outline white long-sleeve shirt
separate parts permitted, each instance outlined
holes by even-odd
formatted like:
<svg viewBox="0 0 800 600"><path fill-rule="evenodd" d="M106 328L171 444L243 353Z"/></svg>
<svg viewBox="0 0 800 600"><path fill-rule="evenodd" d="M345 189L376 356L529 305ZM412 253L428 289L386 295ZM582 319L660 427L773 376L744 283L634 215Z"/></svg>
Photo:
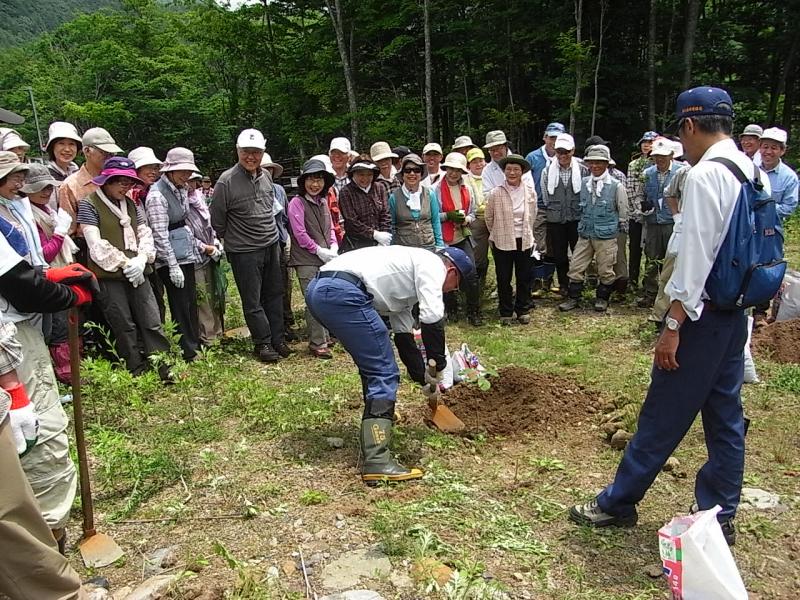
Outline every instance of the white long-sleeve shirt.
<svg viewBox="0 0 800 600"><path fill-rule="evenodd" d="M490 161L483 170L482 174L484 195L488 197L489 192L495 187L502 185L505 181L505 176L504 172L500 167L498 163L494 161ZM531 172L523 173L522 180L525 184L534 189L535 195L535 184Z"/></svg>
<svg viewBox="0 0 800 600"><path fill-rule="evenodd" d="M395 331L410 332L413 321L410 310L419 301L419 318L422 323L431 324L441 320L445 314L442 289L446 275L446 268L441 258L434 253L425 249L395 245L371 247L347 252L335 258L321 267L320 271L343 271L356 276L363 282L368 293L373 296L373 305L378 312L388 316Z"/></svg>
<svg viewBox="0 0 800 600"><path fill-rule="evenodd" d="M729 229L733 210L741 189L741 184L725 165L709 160L716 157L725 157L736 163L746 176L752 177L754 173L753 164L748 157L737 148L733 140L729 138L713 144L687 174L683 192L683 203L681 231L678 244L675 268L665 290L672 301L680 301L688 317L695 322L702 314L704 306L703 301L708 298L704 290L705 283L710 273L721 245ZM760 173L761 181L769 192L769 180L764 174Z"/></svg>

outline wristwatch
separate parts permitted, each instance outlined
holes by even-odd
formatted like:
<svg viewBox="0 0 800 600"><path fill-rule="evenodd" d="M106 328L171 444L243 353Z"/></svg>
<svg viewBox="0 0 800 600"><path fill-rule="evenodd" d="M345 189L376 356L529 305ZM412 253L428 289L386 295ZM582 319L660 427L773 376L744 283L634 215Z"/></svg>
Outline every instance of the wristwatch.
<svg viewBox="0 0 800 600"><path fill-rule="evenodd" d="M680 329L681 323L677 320L668 315L665 318L665 324L667 329L671 331L676 332Z"/></svg>

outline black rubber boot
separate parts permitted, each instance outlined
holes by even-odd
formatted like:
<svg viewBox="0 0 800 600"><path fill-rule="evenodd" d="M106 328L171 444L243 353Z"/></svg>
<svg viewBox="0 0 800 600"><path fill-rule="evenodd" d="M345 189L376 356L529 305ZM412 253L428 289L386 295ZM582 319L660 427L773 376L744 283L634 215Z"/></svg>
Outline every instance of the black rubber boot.
<svg viewBox="0 0 800 600"><path fill-rule="evenodd" d="M398 463L392 456L388 448L392 433L392 420L387 418L364 418L361 424L361 447L363 455L362 479L368 486L374 486L381 482L397 482L418 479L423 476L423 471L417 468L407 468Z"/></svg>
<svg viewBox="0 0 800 600"><path fill-rule="evenodd" d="M574 309L578 307L580 298L583 288L583 284L579 282L571 282L569 283L568 294L568 299L564 302L558 305L558 309L563 312L566 312Z"/></svg>
<svg viewBox="0 0 800 600"><path fill-rule="evenodd" d="M596 289L596 299L594 305L594 310L598 312L605 312L608 308L609 300L612 290L612 286L600 283Z"/></svg>
<svg viewBox="0 0 800 600"><path fill-rule="evenodd" d="M473 309L469 311L467 319L469 324L473 326L478 327L482 326L484 323L480 309Z"/></svg>

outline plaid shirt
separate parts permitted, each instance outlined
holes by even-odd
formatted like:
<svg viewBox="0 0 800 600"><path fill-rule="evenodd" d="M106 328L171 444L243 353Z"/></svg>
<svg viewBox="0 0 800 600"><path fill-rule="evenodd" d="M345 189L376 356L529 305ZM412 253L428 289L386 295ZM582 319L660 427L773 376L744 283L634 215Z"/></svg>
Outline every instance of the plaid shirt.
<svg viewBox="0 0 800 600"><path fill-rule="evenodd" d="M169 218L167 206L168 202L155 184L149 188L145 203L145 209L154 240L156 255L156 268L167 266L171 269L179 265L169 239ZM188 214L189 209L188 192L185 188L177 188L165 177L163 178L170 187L175 196L181 201L185 217ZM185 264L197 263L201 262L194 243L191 262L185 260ZM188 225L184 225L188 233L190 239L195 239Z"/></svg>
<svg viewBox="0 0 800 600"><path fill-rule="evenodd" d="M642 155L629 163L627 175L627 180L625 183L626 189L630 203L635 209L633 214L629 214L629 218L638 222L642 222L643 218L640 208L644 190L643 171L652 164L648 157Z"/></svg>
<svg viewBox="0 0 800 600"><path fill-rule="evenodd" d="M391 232L391 219L388 206L387 186L382 183L373 184L369 193L365 193L354 182L343 188L339 198L341 213L344 219L344 227L346 235L358 238L372 240L373 231Z"/></svg>

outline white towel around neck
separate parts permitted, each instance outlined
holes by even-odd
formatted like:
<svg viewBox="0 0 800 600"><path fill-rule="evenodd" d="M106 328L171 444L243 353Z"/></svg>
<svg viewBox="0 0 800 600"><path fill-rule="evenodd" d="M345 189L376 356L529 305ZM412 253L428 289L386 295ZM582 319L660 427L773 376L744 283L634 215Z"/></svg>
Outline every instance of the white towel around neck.
<svg viewBox="0 0 800 600"><path fill-rule="evenodd" d="M549 195L553 195L560 179L560 166L556 157L550 161L548 170L547 179L548 184L547 189ZM573 193L579 193L581 188L582 182L580 164L576 158L572 156L570 165L571 175L571 180Z"/></svg>

